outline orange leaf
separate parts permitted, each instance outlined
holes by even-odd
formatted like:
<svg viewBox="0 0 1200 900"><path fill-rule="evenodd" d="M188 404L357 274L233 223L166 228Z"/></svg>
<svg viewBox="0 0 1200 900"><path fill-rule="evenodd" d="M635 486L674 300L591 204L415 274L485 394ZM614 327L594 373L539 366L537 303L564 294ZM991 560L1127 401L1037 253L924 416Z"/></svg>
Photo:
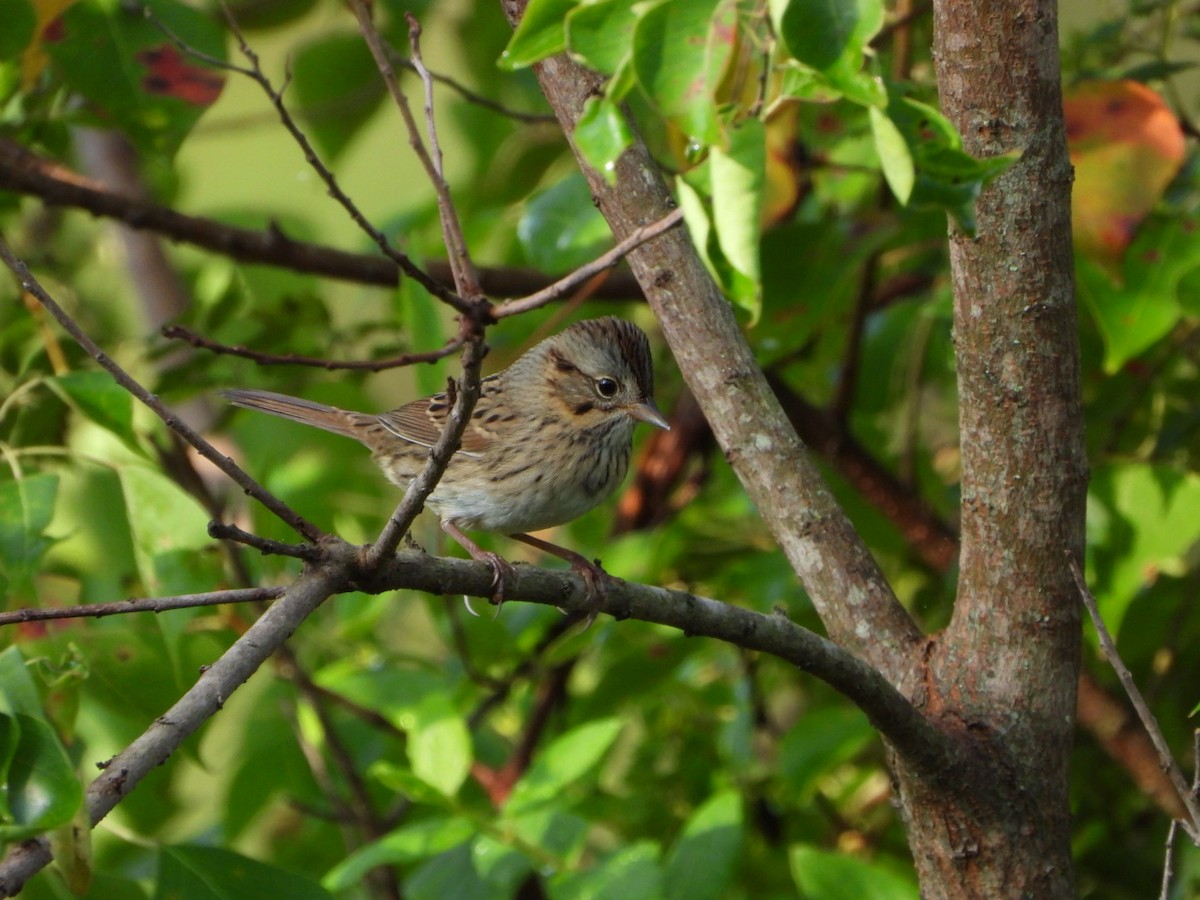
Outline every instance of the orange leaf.
<svg viewBox="0 0 1200 900"><path fill-rule="evenodd" d="M1138 81L1088 81L1069 93L1063 100L1070 156L1076 172L1071 206L1076 249L1102 263L1113 264L1121 258L1146 214L1152 209L1181 165L1184 153L1184 137L1177 118L1158 94Z"/></svg>

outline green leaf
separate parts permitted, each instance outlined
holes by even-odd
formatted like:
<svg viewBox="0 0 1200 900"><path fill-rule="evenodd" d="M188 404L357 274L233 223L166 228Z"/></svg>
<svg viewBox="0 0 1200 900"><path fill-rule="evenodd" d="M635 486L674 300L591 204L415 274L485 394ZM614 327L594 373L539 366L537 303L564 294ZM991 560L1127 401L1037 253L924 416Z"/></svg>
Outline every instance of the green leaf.
<svg viewBox="0 0 1200 900"><path fill-rule="evenodd" d="M331 891L341 891L358 885L370 869L383 865L409 864L441 853L467 841L475 832L475 826L470 820L460 817L437 817L416 822L394 831L358 849L328 872L322 880L324 887Z"/></svg>
<svg viewBox="0 0 1200 900"><path fill-rule="evenodd" d="M761 311L761 281L758 270L758 246L742 248L748 253L753 252L755 275L752 277L729 262L721 242L722 233L737 248L737 243L746 239L746 222L739 223L736 214L733 221L723 226L718 224L716 211L702 194L714 192L712 173L716 154L711 154L708 159L677 180L677 192L684 219L703 262L727 298L749 312L753 322ZM728 194L728 204L734 207L738 215L745 213L745 207L738 211L735 204L746 202L744 198L739 199L731 190ZM723 166L722 171L733 170L733 165L727 159L716 165Z"/></svg>
<svg viewBox="0 0 1200 900"><path fill-rule="evenodd" d="M387 788L406 797L415 802L433 805L445 809L452 808L449 799L434 786L424 780L408 769L385 761L378 761L370 767L369 774Z"/></svg>
<svg viewBox="0 0 1200 900"><path fill-rule="evenodd" d="M8 589L22 602L33 602L37 594L33 580L39 570L41 559L53 542L44 534L54 515L59 483L59 476L51 474L38 474L12 481L0 482L0 571L4 572L9 581Z"/></svg>
<svg viewBox="0 0 1200 900"><path fill-rule="evenodd" d="M267 897L285 897L289 900L333 900L332 894L318 884L302 876L218 847L187 845L161 847L158 857L159 869L155 900L260 900Z"/></svg>
<svg viewBox="0 0 1200 900"><path fill-rule="evenodd" d="M416 710L416 721L408 733L407 751L413 772L420 779L448 797L456 794L469 773L473 758L471 737L466 725L445 694L428 696Z"/></svg>
<svg viewBox="0 0 1200 900"><path fill-rule="evenodd" d="M761 275L760 252L761 216L766 163L765 134L762 122L751 118L730 131L728 150L717 144L711 148L710 159L714 227L722 253L729 264L742 278L736 279L733 300L749 312L752 324L756 321L761 310Z"/></svg>
<svg viewBox="0 0 1200 900"><path fill-rule="evenodd" d="M1200 538L1200 475L1179 472L1170 467L1131 463L1101 467L1094 472L1089 490L1088 539L1097 574L1095 593L1104 620L1114 638L1119 635L1126 612L1137 593L1160 572L1187 572L1184 556Z"/></svg>
<svg viewBox="0 0 1200 900"><path fill-rule="evenodd" d="M1115 372L1169 333L1182 316L1185 298L1180 291L1181 281L1200 268L1200 243L1195 238L1196 220L1189 217L1157 216L1143 226L1124 256L1122 276L1119 281L1093 260L1078 254L1076 258L1079 291L1099 325L1105 344L1105 371Z"/></svg>
<svg viewBox="0 0 1200 900"><path fill-rule="evenodd" d="M646 10L637 22L633 43L633 68L639 83L654 106L666 117L674 121L689 139L712 144L718 139L715 91L720 82L732 52L735 27L734 6L718 0L691 0L685 3L664 0Z"/></svg>
<svg viewBox="0 0 1200 900"><path fill-rule="evenodd" d="M686 177L681 177L676 180L676 191L685 222L697 250L706 268L719 285L724 281L718 269L719 251L710 213L698 189L691 184L692 180L700 181L707 177L707 161L702 172L696 169Z"/></svg>
<svg viewBox="0 0 1200 900"><path fill-rule="evenodd" d="M587 871L564 876L554 881L552 893L553 900L656 900L664 896L664 875L659 861L660 847L651 841L640 841L611 854Z"/></svg>
<svg viewBox="0 0 1200 900"><path fill-rule="evenodd" d="M33 6L28 0L0 0L0 22L4 23L0 31L0 60L13 59L23 52L33 38L37 21Z"/></svg>
<svg viewBox="0 0 1200 900"><path fill-rule="evenodd" d="M240 29L244 32L259 30L276 29L295 22L309 13L319 0L235 0L228 4L232 20L237 22Z"/></svg>
<svg viewBox="0 0 1200 900"><path fill-rule="evenodd" d="M982 189L1015 162L1016 154L980 159L975 158L961 150L961 139L954 127L941 113L929 106L891 91L886 112L896 133L888 137L888 144L895 144L897 134L908 148L915 176L908 190L907 203L916 206L938 206L950 213L964 232L972 236L975 230L974 203ZM905 188L907 175L899 170L904 164L896 158L896 148L889 147L880 150L880 157L890 186L895 176L900 188ZM878 114L872 112L872 131L878 136L885 127ZM891 164L884 156L884 149L892 153Z"/></svg>
<svg viewBox="0 0 1200 900"><path fill-rule="evenodd" d="M793 877L803 896L811 900L918 900L919 892L915 883L877 864L864 861L851 856L825 851L809 845L795 845L789 849L789 861Z"/></svg>
<svg viewBox="0 0 1200 900"><path fill-rule="evenodd" d="M712 796L689 818L679 839L666 860L666 900L704 900L723 896L733 874L735 862L743 840L743 820L741 795L736 791L726 790Z"/></svg>
<svg viewBox="0 0 1200 900"><path fill-rule="evenodd" d="M610 718L590 722L576 728L559 737L536 756L533 764L515 785L504 810L506 815L513 816L530 811L544 803L558 798L561 792L579 780L601 760L615 741L621 730L620 719Z"/></svg>
<svg viewBox="0 0 1200 900"><path fill-rule="evenodd" d="M520 21L498 63L502 69L514 70L528 66L565 49L566 45L565 22L567 15L575 5L575 0L530 0Z"/></svg>
<svg viewBox="0 0 1200 900"><path fill-rule="evenodd" d="M183 563L196 561L194 551L211 545L207 532L208 516L196 501L171 480L157 471L137 465L126 465L118 468L139 574L146 589L151 592L165 594L183 593L204 588L204 579L192 575Z"/></svg>
<svg viewBox="0 0 1200 900"><path fill-rule="evenodd" d="M820 780L836 767L853 759L874 737L875 732L859 710L839 707L815 710L806 714L784 737L779 747L779 772L802 802L809 802Z"/></svg>
<svg viewBox="0 0 1200 900"><path fill-rule="evenodd" d="M0 715L0 746L14 746L5 776L3 791L6 803L6 818L0 825L0 842L19 840L53 829L70 821L83 802L83 791L65 750L51 726L42 719L23 714Z"/></svg>
<svg viewBox="0 0 1200 900"><path fill-rule="evenodd" d="M572 56L593 70L612 76L630 56L637 17L634 7L640 0L600 0L600 2L586 3L571 10L566 19L566 45Z"/></svg>
<svg viewBox="0 0 1200 900"><path fill-rule="evenodd" d="M147 152L171 156L206 109L217 99L224 84L224 74L187 56L144 14L140 4L134 10L123 4L94 0L81 0L69 7L60 19L61 38L44 45L68 85L87 100L97 119L122 129L139 148ZM176 0L153 0L145 5L172 33L189 46L218 59L225 59L224 33L210 17Z"/></svg>
<svg viewBox="0 0 1200 900"><path fill-rule="evenodd" d="M501 897L515 897L522 882L526 881L533 869L533 863L529 855L516 847L507 833L498 835L483 833L470 842L471 863L474 872Z"/></svg>
<svg viewBox="0 0 1200 900"><path fill-rule="evenodd" d="M615 165L622 153L632 144L633 135L625 116L618 104L606 97L588 97L574 133L576 145L584 158L592 168L601 173L609 184L616 184Z"/></svg>
<svg viewBox="0 0 1200 900"><path fill-rule="evenodd" d="M868 109L873 137L883 173L893 194L902 205L907 205L912 193L916 176L913 158L906 141L894 122L882 111L873 106Z"/></svg>
<svg viewBox="0 0 1200 900"><path fill-rule="evenodd" d="M592 202L590 190L582 174L576 170L559 182L534 196L527 204L517 227L518 238L531 264L546 272L568 271L591 260L612 243L611 233L606 222Z"/></svg>
<svg viewBox="0 0 1200 900"><path fill-rule="evenodd" d="M772 4L780 7L782 11L777 17L779 31L788 49L797 60L817 70L828 68L841 57L855 37L860 19L858 5L850 0L790 0L786 3Z"/></svg>
<svg viewBox="0 0 1200 900"><path fill-rule="evenodd" d="M21 714L39 717L42 713L42 706L37 687L21 652L16 646L10 646L0 653L0 711L10 715Z"/></svg>
<svg viewBox="0 0 1200 900"><path fill-rule="evenodd" d="M58 385L83 414L97 424L113 433L129 446L140 451L133 429L133 397L106 373L97 371L75 371L53 378L48 383Z"/></svg>
<svg viewBox="0 0 1200 900"><path fill-rule="evenodd" d="M544 806L532 812L511 815L506 808L498 824L502 830L500 837L510 834L515 835L525 845L539 847L550 855L563 860L578 860L585 849L591 823L585 819L552 806ZM476 840L476 851L487 850L484 845L485 835Z"/></svg>
<svg viewBox="0 0 1200 900"><path fill-rule="evenodd" d="M369 49L356 31L324 35L300 47L294 55L293 81L309 134L330 159L336 159L362 129L386 97L386 89Z"/></svg>
<svg viewBox="0 0 1200 900"><path fill-rule="evenodd" d="M504 896L479 876L472 864L470 844L463 844L432 859L420 866L406 879L404 897L408 900L483 900L500 900Z"/></svg>

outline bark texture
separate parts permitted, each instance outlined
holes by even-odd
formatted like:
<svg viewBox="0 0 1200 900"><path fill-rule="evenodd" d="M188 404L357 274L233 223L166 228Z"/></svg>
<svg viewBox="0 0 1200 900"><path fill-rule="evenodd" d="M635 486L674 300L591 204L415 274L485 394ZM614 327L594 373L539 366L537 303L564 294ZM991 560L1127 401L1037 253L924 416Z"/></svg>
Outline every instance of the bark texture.
<svg viewBox="0 0 1200 900"><path fill-rule="evenodd" d="M1063 124L1056 10L1053 0L937 1L934 5L936 62L942 109L961 131L967 150L978 157L1020 151L1019 162L982 194L977 206L978 236L950 235L963 466L960 576L954 616L947 630L930 644L923 702L930 716L969 733L990 773L988 783L975 785L976 796L956 794L899 770L902 803L922 884L928 897L1074 897L1067 780L1079 663L1080 605L1064 554L1082 555L1087 472L1081 402L1070 214L1071 173Z"/></svg>
<svg viewBox="0 0 1200 900"><path fill-rule="evenodd" d="M835 641L874 665L896 685L914 684L917 668L913 663L922 637L832 495L774 395L740 331L730 306L708 275L685 229L674 229L628 255L628 261L654 311L686 382L701 406L728 461L764 517ZM618 241L666 215L675 207L659 166L642 141L636 140L617 163L615 185L581 161L596 203ZM603 78L559 54L534 66L540 83L569 141L588 98L601 90ZM501 0L511 23L519 22L527 0Z"/></svg>
<svg viewBox="0 0 1200 900"><path fill-rule="evenodd" d="M962 578L955 616L945 633L923 643L811 465L805 449L783 417L739 331L683 233L669 233L629 258L686 378L724 451L807 587L832 637L865 658L924 710L943 748L941 768L928 765L929 756L895 748L893 771L923 892L929 898L1073 897L1067 777L1079 651L1079 608L1063 553L1081 553L1087 471L1083 442L1069 211L1070 171L1062 119L1055 8L1050 0L989 0L971 5L942 0L936 10L938 69L946 112L963 132L969 152L984 156L1020 150L1023 158L980 198L978 238L951 235L963 450ZM618 163L615 188L584 164L596 202L618 239L668 211L672 200L644 144L637 142ZM560 55L538 65L539 80L569 139L588 96L599 89L599 78ZM503 0L511 20L520 19L523 0Z"/></svg>

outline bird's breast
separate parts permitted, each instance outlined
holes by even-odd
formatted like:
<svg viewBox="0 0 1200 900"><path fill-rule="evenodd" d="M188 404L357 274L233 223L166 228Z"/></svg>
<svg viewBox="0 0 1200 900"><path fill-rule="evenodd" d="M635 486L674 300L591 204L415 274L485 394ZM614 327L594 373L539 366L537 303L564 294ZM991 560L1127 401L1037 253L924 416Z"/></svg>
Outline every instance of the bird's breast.
<svg viewBox="0 0 1200 900"><path fill-rule="evenodd" d="M482 459L468 460L456 457L428 502L443 520L451 519L468 530L514 533L540 530L569 522L594 508L617 489L625 477L631 453L631 424L617 420L593 430L590 435L582 431L555 440L552 433L543 432L524 440L492 445Z"/></svg>

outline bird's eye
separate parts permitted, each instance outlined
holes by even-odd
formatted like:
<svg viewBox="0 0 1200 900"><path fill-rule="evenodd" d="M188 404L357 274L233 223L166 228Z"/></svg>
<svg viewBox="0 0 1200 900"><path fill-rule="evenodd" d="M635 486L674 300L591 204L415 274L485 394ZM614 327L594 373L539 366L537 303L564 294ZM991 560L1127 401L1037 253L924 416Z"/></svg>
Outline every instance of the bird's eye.
<svg viewBox="0 0 1200 900"><path fill-rule="evenodd" d="M609 377L603 377L596 380L595 384L597 392L604 398L612 398L617 392L619 387L617 381Z"/></svg>

